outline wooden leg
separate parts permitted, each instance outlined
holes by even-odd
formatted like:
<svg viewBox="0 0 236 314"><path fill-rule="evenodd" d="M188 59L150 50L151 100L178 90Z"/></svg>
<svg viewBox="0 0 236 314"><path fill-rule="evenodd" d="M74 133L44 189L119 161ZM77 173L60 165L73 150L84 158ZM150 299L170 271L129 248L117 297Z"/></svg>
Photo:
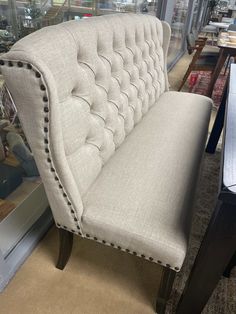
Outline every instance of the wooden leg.
<svg viewBox="0 0 236 314"><path fill-rule="evenodd" d="M229 278L232 270L236 265L236 250L235 252L226 268L223 274L223 276Z"/></svg>
<svg viewBox="0 0 236 314"><path fill-rule="evenodd" d="M56 268L63 270L67 263L71 254L73 242L73 233L70 232L62 229L59 229L59 237L60 243L59 254L57 263Z"/></svg>
<svg viewBox="0 0 236 314"><path fill-rule="evenodd" d="M236 245L236 214L235 216L236 205L225 203L219 200L210 222L190 275L178 305L176 313L179 314L200 314L203 310L217 284L230 260L235 251Z"/></svg>
<svg viewBox="0 0 236 314"><path fill-rule="evenodd" d="M189 76L192 70L191 67L191 65L190 65L185 74L179 87L178 90L179 92L181 90Z"/></svg>
<svg viewBox="0 0 236 314"><path fill-rule="evenodd" d="M220 73L223 66L228 55L229 54L224 51L224 48L221 48L220 51L219 57L214 71L211 77L211 81L210 81L206 96L211 97L214 87L216 81Z"/></svg>
<svg viewBox="0 0 236 314"><path fill-rule="evenodd" d="M162 276L159 289L158 294L156 305L156 312L159 314L164 314L165 312L166 304L169 298L172 288L175 277L176 272L168 268L163 268L162 272Z"/></svg>

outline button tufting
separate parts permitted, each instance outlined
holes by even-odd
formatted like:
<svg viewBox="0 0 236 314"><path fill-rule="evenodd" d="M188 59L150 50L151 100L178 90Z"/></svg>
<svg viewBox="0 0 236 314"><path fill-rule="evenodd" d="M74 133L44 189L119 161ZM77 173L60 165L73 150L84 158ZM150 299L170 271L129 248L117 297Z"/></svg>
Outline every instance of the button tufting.
<svg viewBox="0 0 236 314"><path fill-rule="evenodd" d="M37 78L40 78L41 76L42 75L38 72L35 73L35 74Z"/></svg>
<svg viewBox="0 0 236 314"><path fill-rule="evenodd" d="M30 69L32 69L32 65L31 64L27 64L27 68Z"/></svg>
<svg viewBox="0 0 236 314"><path fill-rule="evenodd" d="M23 63L20 61L17 62L18 67L23 67Z"/></svg>
<svg viewBox="0 0 236 314"><path fill-rule="evenodd" d="M0 65L4 65L6 63L2 60L0 60Z"/></svg>
<svg viewBox="0 0 236 314"><path fill-rule="evenodd" d="M11 61L9 61L8 64L11 68L13 66L13 62Z"/></svg>
<svg viewBox="0 0 236 314"><path fill-rule="evenodd" d="M44 107L44 112L49 112L49 108L48 107Z"/></svg>

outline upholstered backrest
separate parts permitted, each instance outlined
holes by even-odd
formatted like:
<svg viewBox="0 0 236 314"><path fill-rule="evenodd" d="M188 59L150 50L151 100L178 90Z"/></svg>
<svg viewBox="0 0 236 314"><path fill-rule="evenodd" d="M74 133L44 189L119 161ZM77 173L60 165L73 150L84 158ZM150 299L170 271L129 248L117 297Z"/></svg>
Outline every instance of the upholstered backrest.
<svg viewBox="0 0 236 314"><path fill-rule="evenodd" d="M130 14L119 14L93 18L81 21L73 21L50 27L45 28L30 35L16 43L9 53L5 54L0 62L2 72L19 112L19 116L28 140L34 154L56 220L60 222L67 220L70 228L78 224L83 210L82 197L99 174L103 166L149 109L156 103L160 95L168 89L168 84L166 70L166 57L170 34L169 27L154 17Z"/></svg>

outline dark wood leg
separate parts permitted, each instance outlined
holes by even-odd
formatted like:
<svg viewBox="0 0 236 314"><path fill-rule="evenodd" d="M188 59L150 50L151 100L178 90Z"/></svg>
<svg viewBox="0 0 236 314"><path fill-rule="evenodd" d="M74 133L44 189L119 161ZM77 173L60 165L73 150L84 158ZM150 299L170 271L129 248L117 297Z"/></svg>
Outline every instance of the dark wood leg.
<svg viewBox="0 0 236 314"><path fill-rule="evenodd" d="M207 144L206 151L208 153L214 154L217 145L223 128L224 122L225 110L227 97L228 91L228 82L227 80L220 106L218 110L210 136Z"/></svg>
<svg viewBox="0 0 236 314"><path fill-rule="evenodd" d="M172 288L175 277L176 272L168 268L163 268L162 273L162 275L159 289L158 294L156 305L156 312L159 314L164 314L165 312L166 304L169 298Z"/></svg>
<svg viewBox="0 0 236 314"><path fill-rule="evenodd" d="M56 266L57 269L63 270L67 263L71 254L73 242L73 233L70 232L62 229L59 229L59 236L60 244L58 260Z"/></svg>
<svg viewBox="0 0 236 314"><path fill-rule="evenodd" d="M214 87L216 81L219 75L228 55L229 54L224 51L224 48L221 48L220 51L219 57L214 71L211 77L211 81L210 81L206 96L211 97Z"/></svg>
<svg viewBox="0 0 236 314"><path fill-rule="evenodd" d="M219 200L215 210L200 248L190 275L178 305L176 314L200 314L205 306L231 258L235 251L236 245L236 214L235 216L236 205L225 203Z"/></svg>
<svg viewBox="0 0 236 314"><path fill-rule="evenodd" d="M190 66L189 67L186 72L178 89L178 91L180 91L184 85L190 74L192 70Z"/></svg>
<svg viewBox="0 0 236 314"><path fill-rule="evenodd" d="M226 268L223 274L223 276L229 278L232 270L234 267L235 265L236 267L236 252L235 252Z"/></svg>

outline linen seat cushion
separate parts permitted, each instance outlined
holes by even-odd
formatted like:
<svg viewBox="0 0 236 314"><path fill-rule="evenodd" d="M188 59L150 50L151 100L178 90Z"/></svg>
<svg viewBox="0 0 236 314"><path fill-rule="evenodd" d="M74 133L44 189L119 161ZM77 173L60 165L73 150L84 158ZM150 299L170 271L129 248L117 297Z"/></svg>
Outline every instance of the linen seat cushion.
<svg viewBox="0 0 236 314"><path fill-rule="evenodd" d="M188 93L164 92L157 102L144 117L142 123L138 124L125 140L108 162L104 166L102 171L83 198L84 210L82 217L82 227L87 237L102 242L143 257L178 271L181 267L186 254L192 213L191 205L198 175L199 166L204 147L211 107L211 100L205 97Z"/></svg>

